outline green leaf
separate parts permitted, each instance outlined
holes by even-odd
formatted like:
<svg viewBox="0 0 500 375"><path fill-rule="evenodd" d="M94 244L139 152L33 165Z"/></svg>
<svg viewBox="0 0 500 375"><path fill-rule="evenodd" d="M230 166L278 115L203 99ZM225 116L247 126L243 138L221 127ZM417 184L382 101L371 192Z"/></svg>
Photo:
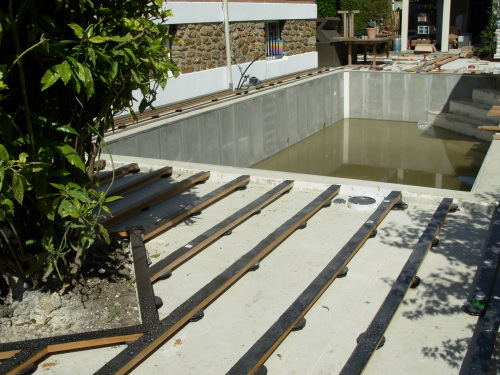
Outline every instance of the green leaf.
<svg viewBox="0 0 500 375"><path fill-rule="evenodd" d="M65 186L61 184L54 183L50 183L50 185L51 185L59 190L63 191L64 189L65 191Z"/></svg>
<svg viewBox="0 0 500 375"><path fill-rule="evenodd" d="M75 129L68 125L64 125L59 127L55 130L62 132L72 134L78 136L79 136L79 134Z"/></svg>
<svg viewBox="0 0 500 375"><path fill-rule="evenodd" d="M7 212L13 214L14 214L14 205L12 201L9 199L5 198L1 200L0 205L0 221L4 221Z"/></svg>
<svg viewBox="0 0 500 375"><path fill-rule="evenodd" d="M19 159L20 163L25 164L27 161L27 159L29 155L26 153L24 152L19 155Z"/></svg>
<svg viewBox="0 0 500 375"><path fill-rule="evenodd" d="M76 71L78 79L82 82L86 81L85 80L85 65L82 64L78 62L76 62Z"/></svg>
<svg viewBox="0 0 500 375"><path fill-rule="evenodd" d="M86 67L84 67L84 81L83 81L87 91L87 96L88 98L91 97L94 92L94 81L92 75L92 73L90 69Z"/></svg>
<svg viewBox="0 0 500 375"><path fill-rule="evenodd" d="M113 60L111 67L110 73L110 77L111 79L115 79L117 75L118 69L118 62L115 60Z"/></svg>
<svg viewBox="0 0 500 375"><path fill-rule="evenodd" d="M65 60L63 63L59 64L55 67L63 82L66 84L70 81L71 77L71 67L69 63Z"/></svg>
<svg viewBox="0 0 500 375"><path fill-rule="evenodd" d="M57 211L60 216L64 218L65 217L70 216L74 218L78 218L80 216L78 211L75 207L72 201L68 200L63 200L59 206Z"/></svg>
<svg viewBox="0 0 500 375"><path fill-rule="evenodd" d="M55 150L66 158L69 163L76 167L85 172L85 166L82 160L75 149L72 147L68 145L61 144L55 146Z"/></svg>
<svg viewBox="0 0 500 375"><path fill-rule="evenodd" d="M60 76L58 72L56 71L55 67L52 67L48 69L44 75L41 80L42 87L42 91L43 91L50 87L59 80Z"/></svg>
<svg viewBox="0 0 500 375"><path fill-rule="evenodd" d="M139 63L138 62L136 57L134 53L128 48L124 48L123 50L130 56L135 64Z"/></svg>
<svg viewBox="0 0 500 375"><path fill-rule="evenodd" d="M23 178L19 173L15 172L13 175L12 180L12 188L15 200L20 204L22 204L24 196L24 187Z"/></svg>
<svg viewBox="0 0 500 375"><path fill-rule="evenodd" d="M110 38L109 37L95 36L88 39L92 43L96 43L96 44L108 42Z"/></svg>
<svg viewBox="0 0 500 375"><path fill-rule="evenodd" d="M112 197L107 197L105 200L106 203L118 200L124 198L121 196L110 196Z"/></svg>
<svg viewBox="0 0 500 375"><path fill-rule="evenodd" d="M76 36L80 39L82 39L85 33L85 30L77 24L73 23L67 25L72 28Z"/></svg>
<svg viewBox="0 0 500 375"><path fill-rule="evenodd" d="M47 268L43 276L44 281L46 279L53 273L54 269L53 263L50 263Z"/></svg>
<svg viewBox="0 0 500 375"><path fill-rule="evenodd" d="M0 192L1 192L3 185L3 183L5 179L5 169L3 168L1 169L0 170Z"/></svg>
<svg viewBox="0 0 500 375"><path fill-rule="evenodd" d="M75 198L83 202L91 203L92 201L84 192L76 190L71 190L67 193L72 197Z"/></svg>
<svg viewBox="0 0 500 375"><path fill-rule="evenodd" d="M99 230L105 242L108 244L110 243L110 239L108 231L107 231L103 225L99 224L98 223Z"/></svg>
<svg viewBox="0 0 500 375"><path fill-rule="evenodd" d="M108 323L112 322L115 318L117 314L117 310L115 306L112 306L108 311L107 323Z"/></svg>
<svg viewBox="0 0 500 375"><path fill-rule="evenodd" d="M7 150L4 145L0 144L0 160L4 161L8 161L9 159L9 154Z"/></svg>
<svg viewBox="0 0 500 375"><path fill-rule="evenodd" d="M109 8L99 8L98 11L98 13L103 14L112 14L112 10Z"/></svg>

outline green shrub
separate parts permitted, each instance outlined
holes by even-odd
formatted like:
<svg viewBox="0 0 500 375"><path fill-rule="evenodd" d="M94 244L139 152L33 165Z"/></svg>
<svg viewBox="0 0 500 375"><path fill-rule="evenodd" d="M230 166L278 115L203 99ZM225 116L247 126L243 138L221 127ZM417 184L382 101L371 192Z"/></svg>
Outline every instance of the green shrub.
<svg viewBox="0 0 500 375"><path fill-rule="evenodd" d="M42 284L51 279L69 280L76 277L91 245L97 239L107 240L107 231L97 223L102 212L106 212L105 203L113 199L93 189L96 160L100 155L104 131L114 128L113 116L131 107L133 90L140 90L143 96L139 110L144 110L154 101L157 87L165 85L169 74L178 75L176 67L169 59L165 41L170 38L167 26L161 23L172 14L162 8L162 0L151 1L141 0L3 0L0 4L0 272L14 274L34 284Z"/></svg>

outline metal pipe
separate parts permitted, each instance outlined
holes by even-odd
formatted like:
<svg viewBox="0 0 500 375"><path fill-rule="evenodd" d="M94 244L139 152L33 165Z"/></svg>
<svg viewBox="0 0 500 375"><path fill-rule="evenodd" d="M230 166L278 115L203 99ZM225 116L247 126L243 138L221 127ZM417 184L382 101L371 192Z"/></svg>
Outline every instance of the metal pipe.
<svg viewBox="0 0 500 375"><path fill-rule="evenodd" d="M227 75L229 89L232 90L233 88L232 65L231 62L232 61L231 54L230 40L229 27L228 1L229 0L224 0L223 5L224 3L224 25L225 31L226 53Z"/></svg>

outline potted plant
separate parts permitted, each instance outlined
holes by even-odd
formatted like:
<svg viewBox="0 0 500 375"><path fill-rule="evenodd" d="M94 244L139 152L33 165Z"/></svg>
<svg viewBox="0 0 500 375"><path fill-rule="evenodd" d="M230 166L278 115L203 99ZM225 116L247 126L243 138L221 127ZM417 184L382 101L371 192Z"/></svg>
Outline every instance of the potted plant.
<svg viewBox="0 0 500 375"><path fill-rule="evenodd" d="M376 37L376 22L374 19L370 19L366 28L366 31L368 39L375 39Z"/></svg>

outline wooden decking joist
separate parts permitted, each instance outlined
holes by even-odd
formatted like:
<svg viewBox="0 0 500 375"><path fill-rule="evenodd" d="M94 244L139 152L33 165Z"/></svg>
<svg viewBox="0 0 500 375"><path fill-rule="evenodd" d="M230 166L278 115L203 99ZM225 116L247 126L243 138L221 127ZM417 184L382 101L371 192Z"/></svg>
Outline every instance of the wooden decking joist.
<svg viewBox="0 0 500 375"><path fill-rule="evenodd" d="M123 206L122 208L112 212L113 216L109 216L101 220L100 223L101 224L108 228L115 224L141 212L141 211L183 192L196 184L206 180L210 177L210 171L202 171L179 182L173 184L163 191L157 193L146 197L128 206Z"/></svg>
<svg viewBox="0 0 500 375"><path fill-rule="evenodd" d="M350 261L393 207L401 198L401 192L397 191L390 193L377 209L339 252L334 257L306 289L300 295L293 303L280 317L248 351L238 361L227 373L229 375L236 375L253 373L259 369L295 326L305 315L327 289L335 279L339 273Z"/></svg>
<svg viewBox="0 0 500 375"><path fill-rule="evenodd" d="M257 245L188 299L171 313L163 319L155 331L146 333L143 337L130 343L126 349L122 351L97 371L95 375L114 374L125 374L133 368L160 346L169 338L186 324L192 316L209 305L236 282L256 263L263 259L286 239L302 224L308 220L338 194L341 186L333 185L327 189L315 199L265 238Z"/></svg>
<svg viewBox="0 0 500 375"><path fill-rule="evenodd" d="M362 373L376 349L382 340L383 336L398 308L402 302L407 291L415 277L420 266L432 245L434 239L438 233L447 215L453 200L445 197L441 202L420 238L414 248L410 256L374 318L367 329L362 335L356 347L340 372L339 375L358 375Z"/></svg>
<svg viewBox="0 0 500 375"><path fill-rule="evenodd" d="M130 173L135 173L140 171L140 169L137 163L132 163L123 166L115 170L103 172L98 174L97 177L98 180L101 185L111 181L113 178L117 179L121 177Z"/></svg>
<svg viewBox="0 0 500 375"><path fill-rule="evenodd" d="M143 186L147 185L153 181L159 178L164 178L172 176L173 168L168 166L147 173L124 184L118 185L111 187L107 193L107 196L111 196L122 195L126 193L130 193L135 190Z"/></svg>
<svg viewBox="0 0 500 375"><path fill-rule="evenodd" d="M194 213L202 210L232 193L238 189L247 186L250 180L250 176L246 175L242 175L232 180L227 183L186 206L162 218L156 222L144 228L143 235L143 240L148 241L158 236L187 218Z"/></svg>
<svg viewBox="0 0 500 375"><path fill-rule="evenodd" d="M293 181L288 180L283 182L233 214L191 241L173 252L163 259L154 264L149 268L150 274L150 279L152 282L156 280L168 270L172 271L176 268L224 235L224 234L238 226L258 211L262 209L287 192L293 187Z"/></svg>

